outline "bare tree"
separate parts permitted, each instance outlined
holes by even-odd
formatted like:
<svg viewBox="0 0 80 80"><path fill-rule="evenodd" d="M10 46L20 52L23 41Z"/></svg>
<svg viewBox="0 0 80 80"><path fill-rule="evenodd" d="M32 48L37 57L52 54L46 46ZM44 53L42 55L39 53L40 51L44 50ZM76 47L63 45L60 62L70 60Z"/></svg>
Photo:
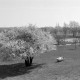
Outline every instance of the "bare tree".
<svg viewBox="0 0 80 80"><path fill-rule="evenodd" d="M56 25L55 29L54 30L54 36L57 42L57 45L60 45L61 39L61 27L58 25L60 24Z"/></svg>
<svg viewBox="0 0 80 80"><path fill-rule="evenodd" d="M71 21L69 24L71 33L72 33L74 39L75 38L74 40L75 50L76 48L77 39L76 41L78 31L79 23L75 21Z"/></svg>
<svg viewBox="0 0 80 80"><path fill-rule="evenodd" d="M68 31L69 27L68 29L68 24L64 23L63 28L62 28L64 41L65 41L65 39L67 36Z"/></svg>
<svg viewBox="0 0 80 80"><path fill-rule="evenodd" d="M78 31L79 23L75 21L71 21L69 24L71 33L72 33L74 38L75 38Z"/></svg>
<svg viewBox="0 0 80 80"><path fill-rule="evenodd" d="M65 38L68 32L68 24L64 23L64 25L62 29L64 34L64 36Z"/></svg>

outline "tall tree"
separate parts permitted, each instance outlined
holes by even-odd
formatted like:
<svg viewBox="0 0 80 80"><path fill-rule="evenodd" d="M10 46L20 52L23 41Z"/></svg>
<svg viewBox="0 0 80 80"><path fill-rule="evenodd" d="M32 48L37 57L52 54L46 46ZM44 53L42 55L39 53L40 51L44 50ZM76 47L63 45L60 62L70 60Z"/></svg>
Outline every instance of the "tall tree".
<svg viewBox="0 0 80 80"><path fill-rule="evenodd" d="M72 33L74 39L75 37L73 44L74 42L75 48L76 49L77 44L76 46L77 42L77 38L76 40L78 31L79 25L79 23L75 21L71 21L69 24L71 33Z"/></svg>
<svg viewBox="0 0 80 80"><path fill-rule="evenodd" d="M75 21L71 21L69 24L70 30L73 35L73 37L76 37L76 35L78 31L79 23Z"/></svg>
<svg viewBox="0 0 80 80"><path fill-rule="evenodd" d="M59 25L58 23L54 29L54 36L57 42L57 45L60 45L61 35L61 27Z"/></svg>
<svg viewBox="0 0 80 80"><path fill-rule="evenodd" d="M62 28L64 36L66 37L66 36L68 32L68 24L64 23L63 28Z"/></svg>
<svg viewBox="0 0 80 80"><path fill-rule="evenodd" d="M64 23L63 27L62 28L64 41L65 41L66 36L67 38L68 28L68 24Z"/></svg>

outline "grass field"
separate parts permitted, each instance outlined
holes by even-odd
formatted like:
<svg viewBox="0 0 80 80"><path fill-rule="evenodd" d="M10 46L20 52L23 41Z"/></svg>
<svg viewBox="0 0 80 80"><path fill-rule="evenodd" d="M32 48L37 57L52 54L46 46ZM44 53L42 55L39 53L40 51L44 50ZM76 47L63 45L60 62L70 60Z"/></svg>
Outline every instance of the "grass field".
<svg viewBox="0 0 80 80"><path fill-rule="evenodd" d="M0 63L1 64L0 67L0 80L80 80L80 48L78 45L76 50L75 51L74 46L61 46L59 47L58 47L56 51L51 51L47 53L42 54L39 56L35 57L33 61L33 65L30 67L25 67L24 62L23 60L21 63L20 63L9 65L8 66L6 62L6 65L2 65L5 63ZM64 57L64 61L62 62L56 63L56 59L58 56L62 56Z"/></svg>

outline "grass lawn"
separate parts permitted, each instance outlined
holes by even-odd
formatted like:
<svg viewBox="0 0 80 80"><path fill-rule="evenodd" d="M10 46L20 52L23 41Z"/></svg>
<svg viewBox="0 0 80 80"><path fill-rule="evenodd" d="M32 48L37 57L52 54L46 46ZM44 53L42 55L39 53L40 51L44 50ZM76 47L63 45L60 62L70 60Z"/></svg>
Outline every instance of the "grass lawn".
<svg viewBox="0 0 80 80"><path fill-rule="evenodd" d="M61 46L59 47L58 47L56 51L52 51L42 54L39 56L35 57L33 61L33 65L30 67L25 67L24 63L23 62L23 61L20 63L9 65L2 65L2 64L1 62L0 69L0 80L2 79L3 80L80 80L80 48L78 45L76 50L75 51L74 46ZM56 59L58 56L62 56L64 57L64 61L62 62L56 63Z"/></svg>

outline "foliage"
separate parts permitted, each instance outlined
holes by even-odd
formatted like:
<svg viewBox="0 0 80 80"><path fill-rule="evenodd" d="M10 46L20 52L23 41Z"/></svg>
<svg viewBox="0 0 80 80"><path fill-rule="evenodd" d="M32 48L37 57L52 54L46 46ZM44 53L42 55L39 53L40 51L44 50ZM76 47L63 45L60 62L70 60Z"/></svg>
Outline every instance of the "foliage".
<svg viewBox="0 0 80 80"><path fill-rule="evenodd" d="M0 43L2 41L6 42L9 41L9 38L5 36L5 33L1 32L0 35Z"/></svg>
<svg viewBox="0 0 80 80"><path fill-rule="evenodd" d="M17 56L20 57L20 53L21 54L25 52L26 52L26 55L29 49L28 43L27 45L24 41L20 40L15 40L17 41L14 40L12 41L10 41L8 42L0 48L1 57L2 55L3 57L3 61L5 57L5 61L8 60L9 56L10 57L15 58ZM5 56L6 57L3 56L4 54ZM16 56L14 57L14 56L15 54ZM14 55L13 55L13 54L14 54Z"/></svg>
<svg viewBox="0 0 80 80"><path fill-rule="evenodd" d="M35 28L33 28L35 29L31 31L31 32L35 39L35 44L38 48L38 50L39 48L41 52L44 52L46 49L46 51L50 50L54 50L55 48L54 44L56 44L56 41L49 32L42 31L41 29ZM32 29L30 28L29 28L30 30Z"/></svg>
<svg viewBox="0 0 80 80"><path fill-rule="evenodd" d="M41 29L37 28L33 26L28 27L27 29L24 28L22 30L20 29L20 32L21 34L17 37L18 39L23 39L25 41L28 42L30 45L33 46L36 51L39 51L39 50L43 52L43 50L45 50L46 49L46 50L50 50L51 49L54 48L54 44L56 44L56 42L55 40L49 32L46 32ZM50 46L52 47L50 48ZM25 30L27 30L25 31ZM47 48L47 49L46 48ZM38 50L37 50L38 49Z"/></svg>
<svg viewBox="0 0 80 80"><path fill-rule="evenodd" d="M56 46L54 45L56 42L55 40L49 32L42 31L42 30L33 26L31 27L32 26L28 27L26 29L26 27L14 29L13 31L13 29L8 31L8 32L5 33L7 34L4 34L9 40L6 42L5 43L0 49L0 54L1 52L0 57L5 55L5 57L2 57L4 58L2 59L7 61L8 59L12 59L12 61L15 57L13 56L15 55L19 57L23 57L25 58L29 56L33 56L33 57L40 54L41 53L45 53L43 52L48 51L56 49ZM12 58L9 58L10 57Z"/></svg>
<svg viewBox="0 0 80 80"><path fill-rule="evenodd" d="M17 28L12 28L14 29L8 30L4 33L5 36L9 38L9 40L11 40L15 39L15 36L16 38L19 34L17 30Z"/></svg>

